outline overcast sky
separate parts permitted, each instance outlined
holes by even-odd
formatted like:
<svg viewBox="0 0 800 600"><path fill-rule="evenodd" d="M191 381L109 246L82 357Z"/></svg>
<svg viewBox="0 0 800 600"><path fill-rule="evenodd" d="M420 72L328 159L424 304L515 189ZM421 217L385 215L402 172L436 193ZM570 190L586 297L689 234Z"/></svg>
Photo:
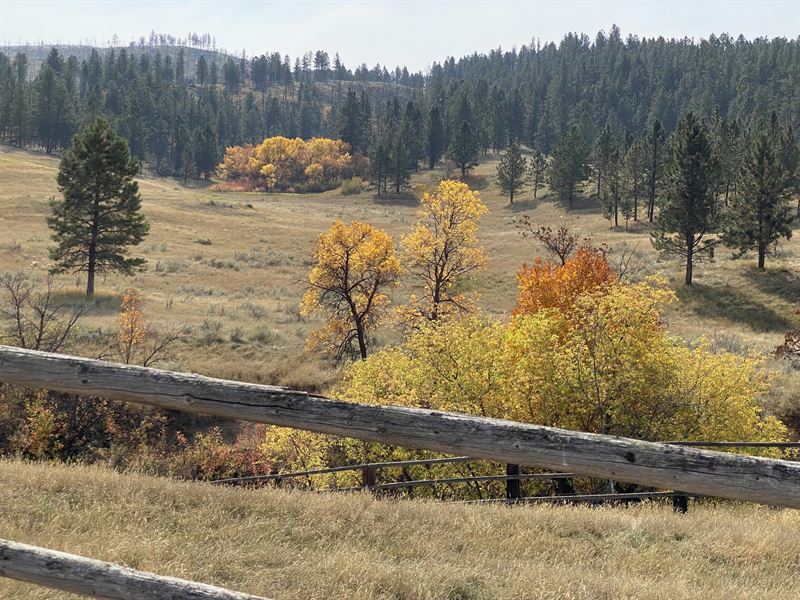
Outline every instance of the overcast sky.
<svg viewBox="0 0 800 600"><path fill-rule="evenodd" d="M701 38L724 32L735 35L797 38L800 33L800 0L482 0L397 1L361 0L330 1L181 0L0 0L0 42L6 45L29 42L64 43L96 42L99 46L107 44L115 33L124 45L153 30L183 37L190 31L215 35L218 45L238 54L244 49L249 55L275 51L295 57L308 50L338 51L346 65L353 68L362 62L392 66L403 63L413 70L426 69L432 61L500 47L509 49L537 38L543 41L558 41L568 31L588 33L592 39L599 29L608 31L615 22L625 35Z"/></svg>

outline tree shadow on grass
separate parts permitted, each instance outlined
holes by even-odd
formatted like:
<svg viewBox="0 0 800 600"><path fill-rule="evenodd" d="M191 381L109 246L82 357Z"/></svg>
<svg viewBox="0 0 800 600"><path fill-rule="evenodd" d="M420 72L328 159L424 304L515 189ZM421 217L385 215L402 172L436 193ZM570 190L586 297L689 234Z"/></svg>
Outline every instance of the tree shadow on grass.
<svg viewBox="0 0 800 600"><path fill-rule="evenodd" d="M788 302L797 304L800 309L800 274L793 272L788 269L768 269L762 272L755 268L750 268L745 272L746 276L751 283L763 293L778 297Z"/></svg>
<svg viewBox="0 0 800 600"><path fill-rule="evenodd" d="M712 318L723 318L750 326L753 330L761 332L783 332L790 328L792 324L788 317L778 313L741 290L727 284L710 286L695 282L692 286L680 286L676 292L682 304L689 310L700 316Z"/></svg>
<svg viewBox="0 0 800 600"><path fill-rule="evenodd" d="M106 314L119 313L121 306L121 296L114 292L109 292L101 291L97 293L90 299L86 298L85 289L71 288L55 291L53 292L53 301L57 304L72 308L76 308L85 304L91 305L91 314Z"/></svg>
<svg viewBox="0 0 800 600"><path fill-rule="evenodd" d="M420 202L416 195L411 192L402 192L398 194L389 194L380 196L374 195L373 200L374 203L379 205L396 206L418 206Z"/></svg>

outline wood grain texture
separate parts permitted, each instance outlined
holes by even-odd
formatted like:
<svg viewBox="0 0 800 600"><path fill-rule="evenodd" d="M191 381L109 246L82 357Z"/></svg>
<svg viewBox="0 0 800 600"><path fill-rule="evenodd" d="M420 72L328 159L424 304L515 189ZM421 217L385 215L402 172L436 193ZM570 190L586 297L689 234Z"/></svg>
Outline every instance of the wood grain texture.
<svg viewBox="0 0 800 600"><path fill-rule="evenodd" d="M261 597L227 590L217 587L170 577L160 576L123 567L112 563L100 561L75 555L0 539L0 576L96 598L116 600L257 600Z"/></svg>
<svg viewBox="0 0 800 600"><path fill-rule="evenodd" d="M800 508L800 463L738 455L494 419L420 409L349 403L276 387L245 383L0 346L0 381L79 394L148 404L165 408L284 426L396 445L495 460L499 462L535 466L692 493L795 508Z"/></svg>

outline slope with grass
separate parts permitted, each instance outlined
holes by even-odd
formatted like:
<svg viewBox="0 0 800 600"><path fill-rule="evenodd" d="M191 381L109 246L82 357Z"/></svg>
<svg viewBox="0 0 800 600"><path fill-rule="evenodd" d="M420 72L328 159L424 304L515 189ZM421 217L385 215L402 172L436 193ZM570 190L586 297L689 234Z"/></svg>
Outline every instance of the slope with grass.
<svg viewBox="0 0 800 600"><path fill-rule="evenodd" d="M667 504L614 508L532 506L514 508L411 501L376 500L367 494L337 495L223 488L119 473L97 467L59 466L0 461L0 537L121 563L137 569L178 576L281 599L346 598L422 599L583 598L796 598L800 593L800 548L795 541L800 530L800 512L740 505L695 503L687 515L675 515ZM74 597L0 579L0 598L67 598Z"/></svg>
<svg viewBox="0 0 800 600"><path fill-rule="evenodd" d="M85 324L112 328L123 290L130 285L142 289L148 318L155 324L189 324L192 340L181 347L171 368L199 371L211 375L315 389L324 388L338 376L329 366L302 352L305 336L318 323L299 318L299 303L315 240L335 219L366 221L386 229L397 239L411 229L417 208L414 198L375 200L370 191L346 197L335 191L318 194L274 194L210 192L206 183L142 177L143 208L152 225L150 235L136 251L148 259L148 270L130 279L112 275L98 282L101 302ZM668 314L669 330L690 339L705 334L721 347L744 350L751 346L768 352L781 342L784 330L800 326L800 317L794 313L800 293L800 244L796 237L783 246L778 257L768 260L766 273L757 272L753 260L732 261L727 249L717 253L717 261L699 266L696 285L688 289L681 284L681 266L659 259L651 247L646 223L611 231L595 199L584 197L570 213L553 200L529 201L530 191L512 206L500 194L495 181L496 160L490 157L478 167L475 180L490 211L480 222L479 234L489 260L487 269L479 273L469 287L480 295L480 305L492 315L508 316L516 301L516 274L522 262L532 260L542 252L531 240L520 237L513 220L528 214L534 223L555 226L566 222L597 243L619 248L622 243L638 244L647 272L667 275L682 299ZM20 270L43 277L49 267L47 248L51 245L46 222L48 198L56 194L57 158L0 146L0 272ZM77 302L81 299L82 276L62 276L58 281L68 288L65 293ZM439 171L421 171L412 177L415 186L430 184L444 175ZM389 325L381 330L379 343L390 343L398 337ZM395 300L402 303L410 292L407 285L394 291Z"/></svg>

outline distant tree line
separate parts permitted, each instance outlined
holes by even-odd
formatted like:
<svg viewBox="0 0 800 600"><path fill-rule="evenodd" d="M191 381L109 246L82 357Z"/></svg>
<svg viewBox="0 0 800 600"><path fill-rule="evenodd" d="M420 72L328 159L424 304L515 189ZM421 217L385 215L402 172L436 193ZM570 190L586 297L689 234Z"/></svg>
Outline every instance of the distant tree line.
<svg viewBox="0 0 800 600"><path fill-rule="evenodd" d="M209 171L229 146L257 143L269 136L341 138L372 159L382 192L401 189L409 171L448 156L463 174L488 152L500 152L513 143L535 149L546 155L556 154L561 138L578 136L587 144L603 133L605 139L638 137L658 121L661 130L651 134L666 137L675 127L681 115L691 111L707 119L715 114L744 128L774 111L780 123L796 127L800 124L799 81L800 41L780 38L747 40L724 35L701 41L623 38L617 26L598 34L593 41L587 35L567 35L560 43L534 44L435 63L426 75L400 67L391 70L383 66L347 68L338 55L318 50L294 59L276 52L248 58L201 51L214 43L207 34L190 36L185 41L195 49L171 46L181 40L156 33L129 48L95 50L84 60L62 56L55 48L35 73L26 54L0 55L0 138L15 145L57 151L66 148L76 129L101 115L128 140L133 155L164 174L198 175ZM652 217L652 175L641 183L645 211ZM599 194L612 193L612 181L605 187L604 161L596 175ZM614 158L597 149L605 162Z"/></svg>

